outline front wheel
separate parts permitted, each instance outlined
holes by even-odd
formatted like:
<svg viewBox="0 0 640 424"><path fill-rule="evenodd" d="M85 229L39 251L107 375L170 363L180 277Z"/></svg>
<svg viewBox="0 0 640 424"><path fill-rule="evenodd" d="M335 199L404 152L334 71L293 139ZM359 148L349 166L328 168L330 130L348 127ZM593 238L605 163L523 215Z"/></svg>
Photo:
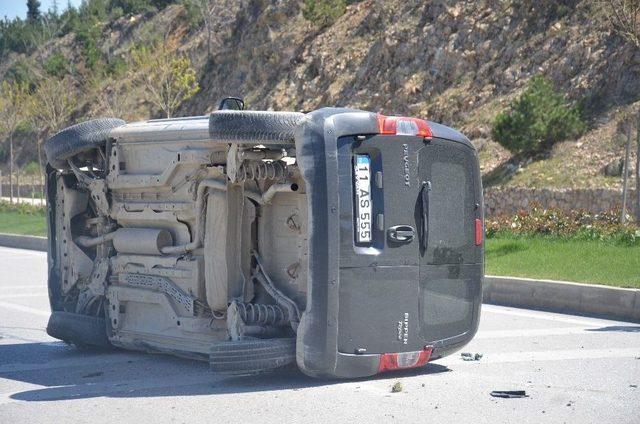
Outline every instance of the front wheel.
<svg viewBox="0 0 640 424"><path fill-rule="evenodd" d="M101 118L80 123L64 129L45 141L44 146L45 153L48 161L52 166L58 169L68 169L67 160L76 155L104 146L111 130L125 124L125 121L114 118Z"/></svg>
<svg viewBox="0 0 640 424"><path fill-rule="evenodd" d="M296 112L243 111L233 110L223 110L212 113L209 118L209 134L214 140L236 143L281 144L293 144L296 126L304 119L304 114Z"/></svg>

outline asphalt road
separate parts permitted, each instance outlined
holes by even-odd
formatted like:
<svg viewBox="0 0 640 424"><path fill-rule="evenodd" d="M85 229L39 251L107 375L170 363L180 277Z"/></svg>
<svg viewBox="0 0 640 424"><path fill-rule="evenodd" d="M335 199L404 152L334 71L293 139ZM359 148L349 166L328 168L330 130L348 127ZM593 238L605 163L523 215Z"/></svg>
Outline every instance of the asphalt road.
<svg viewBox="0 0 640 424"><path fill-rule="evenodd" d="M82 352L48 337L44 331L49 313L46 286L46 255L38 252L0 248L0 423L97 423L101 422L252 423L398 422L479 423L640 423L640 324L634 324L487 305L483 309L480 331L465 351L484 353L480 362L464 362L458 354L435 362L418 371L383 375L379 378L354 381L321 381L305 377L293 367L268 375L240 378L217 378L210 374L206 364L164 356L124 352ZM489 396L492 390L526 390L528 398L500 399ZM391 388L399 380L402 385L402 392L391 394Z"/></svg>

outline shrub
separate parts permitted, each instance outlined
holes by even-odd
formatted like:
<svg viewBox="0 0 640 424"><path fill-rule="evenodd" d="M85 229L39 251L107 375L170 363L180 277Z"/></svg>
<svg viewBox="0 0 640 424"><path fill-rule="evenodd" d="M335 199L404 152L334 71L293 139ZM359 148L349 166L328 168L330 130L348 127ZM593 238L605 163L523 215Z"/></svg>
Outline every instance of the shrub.
<svg viewBox="0 0 640 424"><path fill-rule="evenodd" d="M499 235L547 236L565 239L574 239L597 240L628 245L640 245L640 227L632 223L620 224L620 212L616 210L595 214L582 210L567 212L553 208L542 208L535 204L530 211L521 211L513 215L504 215L485 220L486 236L490 238Z"/></svg>
<svg viewBox="0 0 640 424"><path fill-rule="evenodd" d="M119 9L121 15L124 14L134 14L143 13L156 10L161 10L176 0L111 0L110 7L113 13L114 9Z"/></svg>
<svg viewBox="0 0 640 424"><path fill-rule="evenodd" d="M24 166L23 170L24 174L29 175L39 175L40 171L40 167L37 161L31 161L25 166Z"/></svg>
<svg viewBox="0 0 640 424"><path fill-rule="evenodd" d="M76 38L81 46L84 59L87 67L93 70L101 61L102 57L102 53L99 48L99 42L102 35L102 25L96 17L90 17L86 19L79 19L75 28Z"/></svg>
<svg viewBox="0 0 640 424"><path fill-rule="evenodd" d="M111 14L110 16L112 20L117 20L123 16L125 15L125 14L124 10L120 7L116 7L118 6L111 8Z"/></svg>
<svg viewBox="0 0 640 424"><path fill-rule="evenodd" d="M68 59L62 54L58 52L52 55L44 61L43 66L44 69L47 74L57 77L61 77L68 73L70 67L70 63Z"/></svg>
<svg viewBox="0 0 640 424"><path fill-rule="evenodd" d="M153 9L151 2L147 0L112 0L111 5L112 10L116 8L119 8L123 14L136 14L140 13L147 12Z"/></svg>
<svg viewBox="0 0 640 424"><path fill-rule="evenodd" d="M6 17L0 21L0 56L9 52L24 53L29 53L36 49L42 40L42 28L40 22L30 22L17 18L10 20Z"/></svg>
<svg viewBox="0 0 640 424"><path fill-rule="evenodd" d="M107 64L106 70L107 74L116 78L122 78L126 73L128 69L127 62L123 58L118 56L113 56L115 57L110 58Z"/></svg>
<svg viewBox="0 0 640 424"><path fill-rule="evenodd" d="M44 206L36 205L28 203L14 203L12 204L7 201L0 201L0 212L15 212L26 215L37 215L44 216L46 211L46 207Z"/></svg>
<svg viewBox="0 0 640 424"><path fill-rule="evenodd" d="M194 31L200 28L204 23L204 18L203 14L201 10L193 0L181 0L185 11L185 19L188 25L190 30Z"/></svg>
<svg viewBox="0 0 640 424"><path fill-rule="evenodd" d="M37 78L33 71L35 64L29 59L21 57L14 61L5 74L4 79L11 82L22 84L26 84L30 86L35 85Z"/></svg>
<svg viewBox="0 0 640 424"><path fill-rule="evenodd" d="M321 27L328 26L332 24L341 16L346 12L346 0L304 0L304 3L302 11L303 17L307 20Z"/></svg>
<svg viewBox="0 0 640 424"><path fill-rule="evenodd" d="M534 76L521 96L509 105L509 109L498 114L493 124L492 133L493 138L514 154L523 154L527 155L540 152L548 149L556 142L577 136L585 129L585 125L580 115L578 108L570 105L561 93L555 91L551 83L542 76Z"/></svg>

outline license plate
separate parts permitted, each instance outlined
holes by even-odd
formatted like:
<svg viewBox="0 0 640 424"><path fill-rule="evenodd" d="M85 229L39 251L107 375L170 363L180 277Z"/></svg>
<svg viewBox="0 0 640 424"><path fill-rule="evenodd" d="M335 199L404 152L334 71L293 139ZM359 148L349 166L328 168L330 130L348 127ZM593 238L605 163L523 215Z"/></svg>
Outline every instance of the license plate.
<svg viewBox="0 0 640 424"><path fill-rule="evenodd" d="M354 184L356 211L355 230L357 243L369 243L372 239L372 212L371 189L371 161L369 156L365 155L356 155L354 166Z"/></svg>

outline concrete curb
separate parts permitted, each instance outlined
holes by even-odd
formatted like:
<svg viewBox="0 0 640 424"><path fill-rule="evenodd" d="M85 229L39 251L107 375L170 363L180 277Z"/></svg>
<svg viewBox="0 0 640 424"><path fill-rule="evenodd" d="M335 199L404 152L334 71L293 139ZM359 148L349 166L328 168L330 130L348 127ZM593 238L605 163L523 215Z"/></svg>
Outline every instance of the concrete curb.
<svg viewBox="0 0 640 424"><path fill-rule="evenodd" d="M23 235L17 235L0 233L0 246L32 250L41 251L46 252L48 248L47 238L43 237Z"/></svg>
<svg viewBox="0 0 640 424"><path fill-rule="evenodd" d="M501 305L543 310L561 313L569 313L617 319L625 321L640 322L640 290L551 280L541 280L511 277L485 276L483 291L483 302Z"/></svg>

